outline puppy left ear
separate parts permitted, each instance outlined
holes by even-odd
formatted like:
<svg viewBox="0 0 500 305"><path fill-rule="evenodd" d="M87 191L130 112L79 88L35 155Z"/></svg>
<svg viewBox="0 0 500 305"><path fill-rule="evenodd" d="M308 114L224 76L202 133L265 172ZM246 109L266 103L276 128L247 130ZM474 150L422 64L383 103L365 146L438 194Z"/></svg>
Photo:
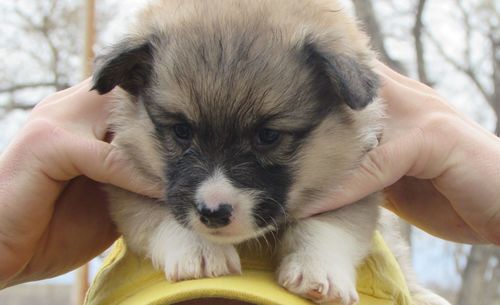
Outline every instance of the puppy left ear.
<svg viewBox="0 0 500 305"><path fill-rule="evenodd" d="M306 57L306 63L312 67L314 74L320 85L331 87L329 89L323 88L322 91L329 95L334 95L334 99L339 99L347 104L351 109L358 110L362 109L374 100L377 94L380 82L378 75L374 73L370 67L347 55L340 54L336 54L326 51L322 51L313 43L306 43L303 50Z"/></svg>
<svg viewBox="0 0 500 305"><path fill-rule="evenodd" d="M144 41L136 41L132 39L125 39L112 47L109 53L97 57L96 62L96 68L93 77L93 90L97 90L100 94L104 94L112 90L114 87L119 86L132 95L137 96L141 90L147 85L151 76L153 63L153 47L151 39Z"/></svg>

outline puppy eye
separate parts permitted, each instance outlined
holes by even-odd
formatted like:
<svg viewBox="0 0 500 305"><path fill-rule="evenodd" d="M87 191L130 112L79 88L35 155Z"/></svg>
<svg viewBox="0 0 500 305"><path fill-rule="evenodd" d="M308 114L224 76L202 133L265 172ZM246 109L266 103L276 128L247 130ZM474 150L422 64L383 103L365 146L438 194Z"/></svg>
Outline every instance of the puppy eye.
<svg viewBox="0 0 500 305"><path fill-rule="evenodd" d="M190 139L192 135L192 131L190 125L188 124L177 124L173 125L173 130L175 134L179 139L184 140L188 140Z"/></svg>
<svg viewBox="0 0 500 305"><path fill-rule="evenodd" d="M279 141L281 137L281 133L278 131L271 129L265 128L261 129L257 131L256 139L257 145L262 146L269 146L275 144Z"/></svg>

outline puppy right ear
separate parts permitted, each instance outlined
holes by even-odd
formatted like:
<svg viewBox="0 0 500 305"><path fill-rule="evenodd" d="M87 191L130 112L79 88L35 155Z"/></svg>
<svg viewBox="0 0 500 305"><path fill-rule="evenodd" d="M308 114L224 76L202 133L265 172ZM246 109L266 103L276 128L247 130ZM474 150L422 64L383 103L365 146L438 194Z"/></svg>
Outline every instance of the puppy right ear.
<svg viewBox="0 0 500 305"><path fill-rule="evenodd" d="M93 85L92 90L97 90L101 95L110 92L114 87L119 86L132 95L137 96L140 92L149 82L151 76L153 64L153 46L151 40L143 41L135 41L131 39L125 39L112 47L110 52L101 56L96 59L96 68L93 77Z"/></svg>
<svg viewBox="0 0 500 305"><path fill-rule="evenodd" d="M353 57L346 55L338 54L326 47L321 48L319 44L311 40L306 42L303 48L303 53L307 64L312 67L317 80L316 83L322 86L321 96L331 96L332 100L341 100L353 110L361 110L374 100L377 95L380 84L378 75L368 66L360 62Z"/></svg>

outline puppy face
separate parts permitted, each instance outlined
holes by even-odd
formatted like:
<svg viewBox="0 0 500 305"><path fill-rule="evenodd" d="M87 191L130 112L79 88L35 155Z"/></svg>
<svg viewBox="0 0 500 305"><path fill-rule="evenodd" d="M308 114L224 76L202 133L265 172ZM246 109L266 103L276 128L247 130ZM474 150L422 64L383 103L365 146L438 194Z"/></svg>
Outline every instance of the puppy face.
<svg viewBox="0 0 500 305"><path fill-rule="evenodd" d="M102 57L94 78L94 88L104 94L119 85L124 90L116 106L114 121L116 136L115 143L127 152L145 175L153 176L164 184L167 195L162 205L171 212L179 223L196 231L211 240L222 243L236 243L278 228L299 206L321 197L335 181L342 178L374 143L377 121L366 118L379 110L366 106L376 98L377 79L367 63L370 54L363 48L357 53L336 43L340 31L333 22L324 30L314 30L317 22L312 16L323 17L321 8L315 3L316 11L306 6L309 12L294 25L272 12L283 5L282 15L293 14L290 6L304 4L300 1L260 1L238 4L234 1L207 2L185 1L183 21L161 21L160 14L170 15L168 4L179 1L165 1L150 13L151 24L143 26L142 31L116 45L111 52ZM360 39L354 27L340 36L343 40ZM309 31L303 25L311 22Z"/></svg>

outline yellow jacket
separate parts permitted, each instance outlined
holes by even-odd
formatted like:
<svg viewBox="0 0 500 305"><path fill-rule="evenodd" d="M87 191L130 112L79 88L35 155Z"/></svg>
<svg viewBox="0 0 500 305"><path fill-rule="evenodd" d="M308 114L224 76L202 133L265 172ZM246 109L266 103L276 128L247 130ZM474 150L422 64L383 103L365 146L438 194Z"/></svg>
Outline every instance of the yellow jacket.
<svg viewBox="0 0 500 305"><path fill-rule="evenodd" d="M172 304L193 299L211 297L225 298L243 301L259 305L310 305L314 303L290 293L276 283L273 270L273 265L270 253L260 253L241 248L240 252L243 270L242 275L184 281L175 283L167 282L162 273L154 269L149 261L139 257L128 251L123 241L119 240L115 245L114 249L105 261L91 287L87 296L85 305L163 305ZM360 305L411 305L411 299L402 273L394 257L387 247L380 234L376 233L374 238L372 254L367 258L358 269L357 288L360 295Z"/></svg>

